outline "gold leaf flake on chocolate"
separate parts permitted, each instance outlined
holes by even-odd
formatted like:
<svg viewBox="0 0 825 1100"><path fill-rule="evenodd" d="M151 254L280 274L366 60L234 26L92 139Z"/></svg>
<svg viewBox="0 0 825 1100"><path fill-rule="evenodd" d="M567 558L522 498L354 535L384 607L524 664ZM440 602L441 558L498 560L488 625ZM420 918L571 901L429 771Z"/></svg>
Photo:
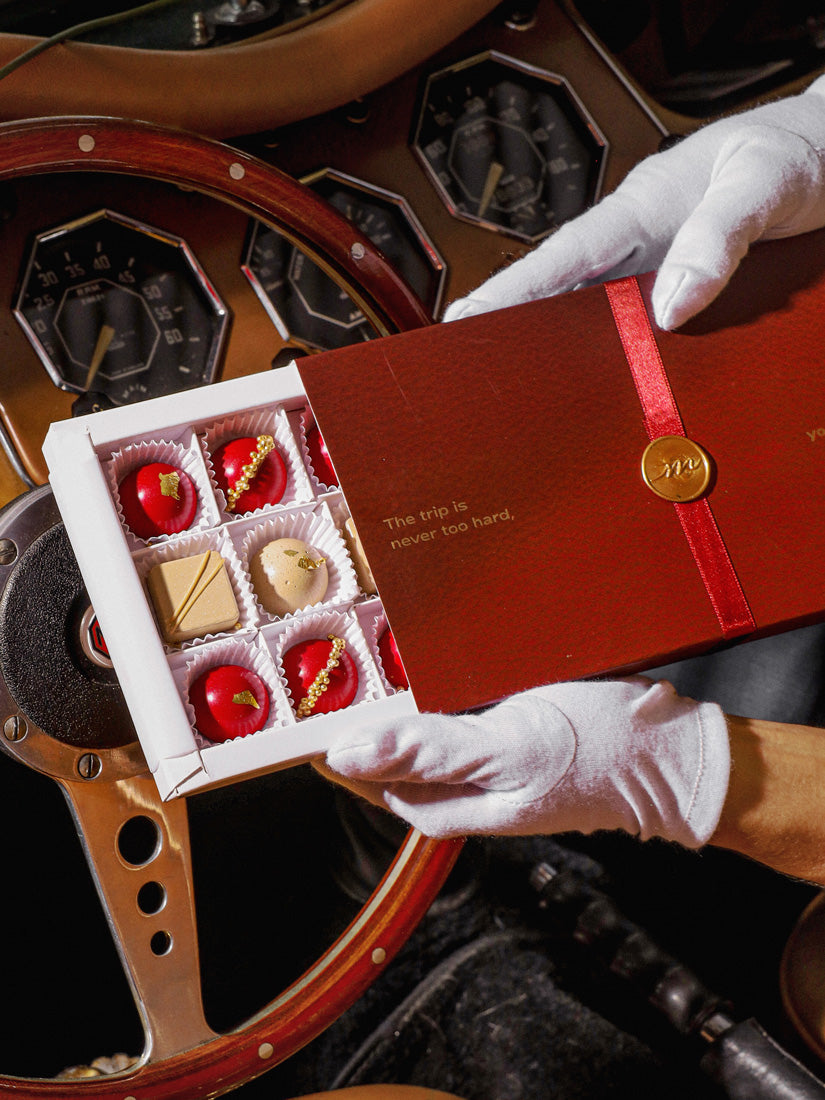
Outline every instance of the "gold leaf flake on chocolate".
<svg viewBox="0 0 825 1100"><path fill-rule="evenodd" d="M253 693L249 690L245 690L234 695L231 701L235 704L251 706L256 709L260 709L258 702Z"/></svg>
<svg viewBox="0 0 825 1100"><path fill-rule="evenodd" d="M161 496L171 497L176 500L180 499L179 494L180 476L178 472L174 471L172 472L159 474Z"/></svg>
<svg viewBox="0 0 825 1100"><path fill-rule="evenodd" d="M308 556L301 556L298 561L297 564L299 568L307 570L312 570L320 568L327 561L323 556L316 560Z"/></svg>
<svg viewBox="0 0 825 1100"><path fill-rule="evenodd" d="M326 557L321 557L316 560L306 555L300 557L296 564L299 568L308 570L317 569L326 562ZM300 551L296 549L283 549L283 555L290 557L295 557L299 555Z"/></svg>

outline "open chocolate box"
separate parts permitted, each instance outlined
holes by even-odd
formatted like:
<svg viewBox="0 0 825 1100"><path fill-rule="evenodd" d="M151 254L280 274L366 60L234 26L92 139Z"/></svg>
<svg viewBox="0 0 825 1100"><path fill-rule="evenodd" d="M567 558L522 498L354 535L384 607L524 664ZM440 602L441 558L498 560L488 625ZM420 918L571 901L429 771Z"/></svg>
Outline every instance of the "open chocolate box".
<svg viewBox="0 0 825 1100"><path fill-rule="evenodd" d="M149 766L165 799L307 759L323 751L340 723L379 704L391 714L415 711L411 693L392 686L383 668L377 645L387 627L385 612L346 525L349 516L342 492L315 476L305 434L312 421L297 371L291 367L53 425L44 447L52 486ZM265 686L270 709L263 728L251 734L213 742L198 729L190 697L191 686L206 669L236 664L252 670ZM292 697L283 666L284 653L303 640L341 638L358 674L356 694L345 710L297 716L300 700ZM127 521L126 477L153 462L184 472L196 491L194 517L178 534L139 537ZM243 512L241 497L234 508L220 487L213 458L223 443L236 437L269 437L282 461L286 484L279 502ZM320 599L309 589L307 606L293 611L267 610L264 578L253 584L254 563L262 547L280 539L297 539L317 552L316 561L298 559L309 576L321 561L328 582ZM175 632L193 603L191 592L200 569L202 586L209 580L209 562L222 560L222 585L229 591L231 625L197 621L182 640ZM169 564L182 562L189 572L174 598L178 613L163 605L149 579Z"/></svg>
<svg viewBox="0 0 825 1100"><path fill-rule="evenodd" d="M473 709L543 682L638 671L724 644L820 620L825 616L823 475L825 463L825 231L756 247L718 301L678 332L651 330L648 320L651 275L306 357L291 367L52 426L44 447L54 492L151 770L165 799L323 753L340 725L421 711ZM157 563L210 549L225 557L239 610L239 628L169 646L161 636L143 580ZM138 455L156 453L162 442L191 464L201 508L187 532L148 543L134 537L121 516L117 481ZM196 731L187 687L198 667L231 659L260 669L272 695L272 718L262 731L215 745ZM294 527L329 561L330 585L323 602L282 618L265 613L250 581L249 560L260 540ZM290 470L287 491L279 506L234 518L214 482L209 459L233 423L254 436L264 427L276 439ZM283 654L294 639L331 634L344 638L359 667L358 696L346 709L299 718L282 674ZM324 437L343 493L319 483L304 453L300 416L309 406ZM381 599L359 587L340 531L348 509L355 521ZM388 619L411 689L396 692L385 678L374 640ZM662 437L676 443L664 457L656 449ZM703 454L708 475L693 484Z"/></svg>

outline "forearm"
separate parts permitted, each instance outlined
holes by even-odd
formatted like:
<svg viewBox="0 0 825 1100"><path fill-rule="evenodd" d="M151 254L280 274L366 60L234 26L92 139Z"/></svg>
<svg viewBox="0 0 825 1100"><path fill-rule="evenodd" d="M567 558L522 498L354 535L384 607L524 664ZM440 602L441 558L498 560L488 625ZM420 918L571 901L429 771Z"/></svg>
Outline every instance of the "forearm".
<svg viewBox="0 0 825 1100"><path fill-rule="evenodd" d="M781 872L825 885L825 730L728 716L732 764L730 782L720 821L711 839L712 844L740 852Z"/></svg>

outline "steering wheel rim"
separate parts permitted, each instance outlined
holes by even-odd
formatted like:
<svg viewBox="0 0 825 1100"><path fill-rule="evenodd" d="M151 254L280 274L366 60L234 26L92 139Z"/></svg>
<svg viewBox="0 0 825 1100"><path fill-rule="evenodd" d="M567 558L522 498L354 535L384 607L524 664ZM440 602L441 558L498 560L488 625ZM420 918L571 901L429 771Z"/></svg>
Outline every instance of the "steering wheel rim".
<svg viewBox="0 0 825 1100"><path fill-rule="evenodd" d="M140 176L195 190L233 206L252 217L263 220L301 250L343 286L381 335L429 324L432 320L418 298L366 236L314 193L279 170L257 158L222 143L182 131L147 123L92 116L69 116L0 124L0 180L30 175L73 172L104 172Z"/></svg>
<svg viewBox="0 0 825 1100"><path fill-rule="evenodd" d="M84 747L59 743L24 714L5 683L5 673L0 688L6 732L3 748L14 758L55 778L67 796L144 1024L147 1045L139 1062L127 1071L95 1079L53 1080L0 1076L0 1094L28 1099L89 1097L123 1100L162 1100L223 1095L287 1058L331 1024L371 984L407 938L443 884L461 848L461 841L435 841L410 829L386 875L345 931L302 976L248 1021L221 1036L199 1022L200 990L192 994L198 963L185 800L162 803L136 744L103 751L105 765L97 776L83 769ZM369 239L307 188L255 158L211 140L148 124L93 117L73 117L0 124L0 179L61 172L110 172L158 179L207 194L269 224L343 285L381 335L430 323L426 310ZM142 866L125 863L107 830L115 834L137 809L158 829L157 853L165 870L157 871L177 892L184 926L180 950L156 953L147 963L136 961L142 945L129 945L133 920L117 893L135 889ZM27 497L43 523L57 518L47 489L36 489L3 511L9 523L20 522L14 539L20 550L28 540ZM153 990L174 983L147 978L141 969L148 964L161 972L170 956L176 967L177 993L154 1006L145 1002ZM176 1038L167 1040L162 1020L178 1002L181 987L194 997L190 1028L169 1025ZM9 736L9 724L22 723L26 735L18 739ZM1 565L3 590L11 574Z"/></svg>

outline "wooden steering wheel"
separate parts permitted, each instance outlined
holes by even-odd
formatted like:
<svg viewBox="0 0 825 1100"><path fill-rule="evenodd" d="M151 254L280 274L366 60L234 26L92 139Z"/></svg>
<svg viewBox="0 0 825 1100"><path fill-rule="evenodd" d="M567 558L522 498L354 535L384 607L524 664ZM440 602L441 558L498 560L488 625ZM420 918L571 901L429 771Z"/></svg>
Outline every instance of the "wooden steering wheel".
<svg viewBox="0 0 825 1100"><path fill-rule="evenodd" d="M381 883L339 939L298 979L256 1015L227 1034L216 1034L206 1022L202 1005L187 812L184 800L161 802L128 720L93 746L68 731L51 729L51 719L24 702L7 644L0 640L0 746L17 760L57 780L68 800L144 1026L145 1048L136 1065L121 1073L81 1081L0 1077L0 1096L70 1100L81 1097L111 1100L165 1100L223 1095L282 1061L322 1031L367 988L406 939L442 885L461 847L460 842L434 841L410 830ZM381 334L421 326L431 320L421 304L367 238L310 191L270 166L217 142L150 125L97 118L72 117L0 125L0 180L57 172L110 172L166 181L210 196L268 224L309 256L346 290ZM0 565L0 611L8 611L23 595L16 581L19 567L45 551L62 530L51 493L44 487L17 499L0 514L0 537L8 552Z"/></svg>

